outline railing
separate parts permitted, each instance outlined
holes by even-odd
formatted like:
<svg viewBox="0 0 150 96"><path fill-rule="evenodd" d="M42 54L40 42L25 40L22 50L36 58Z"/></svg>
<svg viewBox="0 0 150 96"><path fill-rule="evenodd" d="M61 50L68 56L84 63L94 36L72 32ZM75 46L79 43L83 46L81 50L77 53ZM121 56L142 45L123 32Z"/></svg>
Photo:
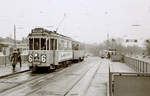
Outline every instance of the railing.
<svg viewBox="0 0 150 96"><path fill-rule="evenodd" d="M1 65L8 66L6 65L11 65L10 58L9 56L0 56L0 67ZM22 61L22 63L25 63L27 60L27 56L26 55L22 55L21 57Z"/></svg>
<svg viewBox="0 0 150 96"><path fill-rule="evenodd" d="M150 62L142 60L138 59L140 58L136 58L125 56L124 57L124 61L126 64L137 72L144 73L150 72Z"/></svg>

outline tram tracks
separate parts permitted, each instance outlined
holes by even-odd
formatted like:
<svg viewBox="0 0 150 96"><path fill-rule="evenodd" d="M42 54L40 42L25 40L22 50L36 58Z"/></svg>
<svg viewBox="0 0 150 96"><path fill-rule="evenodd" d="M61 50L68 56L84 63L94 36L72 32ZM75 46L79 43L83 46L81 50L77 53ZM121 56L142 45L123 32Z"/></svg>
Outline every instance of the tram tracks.
<svg viewBox="0 0 150 96"><path fill-rule="evenodd" d="M75 96L73 95L78 96L84 96L84 95L88 89L91 84L91 81L92 83L94 76L95 78L96 73L100 67L100 63L99 65L96 65L89 69L75 82L70 88L71 89L66 90L68 91L62 96L73 96L71 95ZM79 85L79 83L83 81L83 80L86 76L86 74L89 78L87 79L89 79L87 83L86 82L86 86L84 85L85 86L83 90L83 92L78 92L80 93L76 92L70 92L73 90L77 90L75 89L79 88L80 83ZM94 67L97 67L95 70ZM92 74L89 74L90 71Z"/></svg>
<svg viewBox="0 0 150 96"><path fill-rule="evenodd" d="M73 76L76 75L74 76L79 78L77 78L73 81L70 79L69 79L65 82L68 82L69 86L68 88L66 84L66 86L64 85L58 85L61 84L59 80L56 80L59 78L52 78L54 81L55 83L55 79L58 84L54 83L49 84L52 85L48 88L46 85L43 89L42 87L39 89L33 91L25 95L22 96L84 96L84 95L88 89L96 73L100 67L100 64L95 64L97 65L93 64L94 65L90 64L93 66L89 66L86 70L84 70L79 77L77 75L79 74L72 74ZM80 93L81 92L77 93L79 92L74 93L74 89L75 91L76 89L80 90L81 89L84 91ZM85 79L87 79L87 82L82 86L84 87L80 88L82 84L80 84L85 82ZM69 85L70 80L74 83L70 83ZM57 86L56 91L54 88ZM62 88L64 88L63 90L59 90ZM47 91L44 89L48 89ZM73 94L71 93L73 90ZM63 82L63 77L62 80Z"/></svg>
<svg viewBox="0 0 150 96"><path fill-rule="evenodd" d="M53 74L62 70L63 70L63 68L59 68L61 69L58 69L54 72L41 73L37 72L39 73L32 73L30 70L26 71L17 72L16 74L6 75L0 78L0 85L2 85L6 84L7 86L7 84L11 86L5 87L2 86L0 89L0 94L5 92L14 88L22 85L26 83L31 81L31 82L35 80L39 80L41 78L42 80L42 77L45 77L51 74ZM21 80L19 79L23 77L24 78L29 78L27 79L21 79Z"/></svg>
<svg viewBox="0 0 150 96"><path fill-rule="evenodd" d="M34 96L33 93L39 91L41 89L43 89L41 88L45 86L43 83L42 86L39 88L37 88L23 96ZM62 74L56 75L51 78L46 79L49 80L47 81L52 80L56 81L54 80L56 79L52 79L60 75L64 74L63 72ZM84 76L90 69L89 67L86 71L87 72L85 72L81 75ZM79 79L75 84L72 85L75 86L76 84L77 83L79 83L77 82L81 80L80 79L81 79L83 78L79 78ZM68 90L65 94L67 95L62 95L64 96L68 95L66 93L70 91ZM58 94L56 93L57 95L61 95L58 93ZM66 74L69 75L71 74ZM44 81L47 82L46 80ZM68 71L67 69L66 71ZM83 65L82 64L82 66L83 66ZM92 67L93 67L93 66L92 65ZM65 72L65 71L64 70L64 72ZM75 75L75 74L74 73L74 75ZM72 90L72 87L71 88ZM53 92L52 91L52 93L53 93ZM40 94L40 96L41 96L41 95Z"/></svg>
<svg viewBox="0 0 150 96"><path fill-rule="evenodd" d="M40 77L41 75L40 76L38 75L32 74L33 75L31 76L27 79L17 80L17 78L21 77L19 76L28 75L32 73L30 72L32 71L28 71L24 72L17 74L7 76L0 79L0 84L8 84L11 86L5 87L4 88L0 90L0 93L4 92L8 90L16 87L25 83L29 81L31 81Z"/></svg>
<svg viewBox="0 0 150 96"><path fill-rule="evenodd" d="M2 92L0 92L0 95L5 96L13 96L8 94L11 93L13 94L14 90L25 88L25 87L28 88L27 86L32 87L32 88L38 86L36 85L40 85L42 87L46 85L47 80L51 79L62 74L66 71L68 71L66 70L70 67L66 67L68 68L60 69L56 70L56 72L53 72L53 73L42 76L39 77L39 76L36 78L31 79L30 81L22 82L19 86L15 86L12 88L10 88ZM38 87L33 90L30 91L32 92L28 92L28 94L24 94L23 96L27 95L31 93L38 90L39 89L41 88ZM83 66L82 63L81 65Z"/></svg>

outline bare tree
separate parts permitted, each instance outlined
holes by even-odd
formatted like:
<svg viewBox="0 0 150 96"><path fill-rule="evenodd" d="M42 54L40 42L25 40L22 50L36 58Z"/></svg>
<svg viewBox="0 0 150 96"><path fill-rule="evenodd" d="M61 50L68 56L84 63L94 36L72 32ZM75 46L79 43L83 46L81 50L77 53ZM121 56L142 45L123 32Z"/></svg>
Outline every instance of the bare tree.
<svg viewBox="0 0 150 96"><path fill-rule="evenodd" d="M147 55L150 55L150 42L146 42L145 45L145 52L143 52Z"/></svg>
<svg viewBox="0 0 150 96"><path fill-rule="evenodd" d="M135 55L142 54L143 50L141 47L137 46L133 45L135 46L127 46L127 47L123 45L123 39L119 38L111 38L113 39L106 40L102 43L98 44L97 43L91 44L86 44L86 52L90 53L96 56L99 56L99 52L103 50L114 49L118 50L116 51L118 52L125 55L126 54L131 54ZM148 48L146 49L149 50L149 55L150 53L150 42L148 47L148 45L147 46Z"/></svg>

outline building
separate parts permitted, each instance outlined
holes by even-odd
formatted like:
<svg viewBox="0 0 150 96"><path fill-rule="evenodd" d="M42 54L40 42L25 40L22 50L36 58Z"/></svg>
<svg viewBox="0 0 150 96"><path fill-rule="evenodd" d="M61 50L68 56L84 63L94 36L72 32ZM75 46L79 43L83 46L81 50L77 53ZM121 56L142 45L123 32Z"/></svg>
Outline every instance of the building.
<svg viewBox="0 0 150 96"><path fill-rule="evenodd" d="M14 46L14 40L12 38L6 37L8 38L0 38L0 54L6 55L10 55L8 54L12 53ZM21 53L26 54L27 54L28 47L27 42L26 43L23 39L23 41L18 41L17 39L16 44L16 48L19 48L21 52Z"/></svg>

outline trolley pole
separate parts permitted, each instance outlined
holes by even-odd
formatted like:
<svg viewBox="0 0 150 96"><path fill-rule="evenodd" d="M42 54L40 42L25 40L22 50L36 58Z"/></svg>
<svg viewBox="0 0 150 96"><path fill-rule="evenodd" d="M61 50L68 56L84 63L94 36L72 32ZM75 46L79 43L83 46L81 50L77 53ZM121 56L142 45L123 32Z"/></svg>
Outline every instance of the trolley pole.
<svg viewBox="0 0 150 96"><path fill-rule="evenodd" d="M61 24L64 20L66 16L66 13L64 13L64 15L62 19L59 23L56 29L56 34Z"/></svg>

